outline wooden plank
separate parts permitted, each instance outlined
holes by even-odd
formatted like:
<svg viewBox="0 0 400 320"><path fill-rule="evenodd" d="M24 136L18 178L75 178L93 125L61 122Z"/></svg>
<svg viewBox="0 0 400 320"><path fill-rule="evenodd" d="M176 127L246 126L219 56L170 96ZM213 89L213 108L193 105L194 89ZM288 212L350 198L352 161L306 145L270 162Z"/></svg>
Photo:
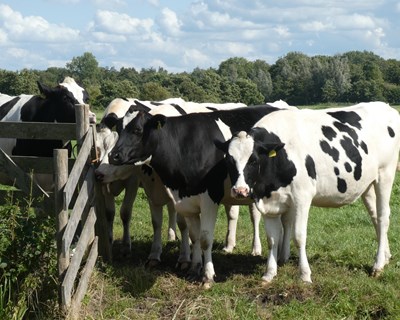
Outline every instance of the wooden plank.
<svg viewBox="0 0 400 320"><path fill-rule="evenodd" d="M48 198L49 196L41 187L34 182L31 175L26 173L20 169L10 157L0 148L0 168L2 168L2 171L7 173L11 180L14 180L16 186L28 195L32 195L35 199L43 196Z"/></svg>
<svg viewBox="0 0 400 320"><path fill-rule="evenodd" d="M86 250L91 239L92 232L96 219L95 211L93 207L91 207L88 217L85 223L80 237L78 241L77 246L71 260L71 262L63 280L61 287L61 296L63 305L68 308L71 304L71 298L73 285L77 275L84 254Z"/></svg>
<svg viewBox="0 0 400 320"><path fill-rule="evenodd" d="M76 123L59 123L37 122L2 122L0 128L0 137L4 138L39 139L62 140L76 140Z"/></svg>
<svg viewBox="0 0 400 320"><path fill-rule="evenodd" d="M85 209L88 199L92 198L94 189L93 182L94 169L91 167L86 175L85 179L83 183L76 201L70 215L69 221L66 227L62 240L62 250L65 254L69 254L69 249L77 228L78 224L81 219L83 210Z"/></svg>
<svg viewBox="0 0 400 320"><path fill-rule="evenodd" d="M89 280L94 268L94 266L98 256L98 237L95 237L92 243L90 252L88 258L84 267L81 273L81 275L77 289L72 299L70 314L72 319L78 319L82 300L87 290Z"/></svg>
<svg viewBox="0 0 400 320"><path fill-rule="evenodd" d="M70 173L70 175L66 185L64 189L64 209L68 208L73 195L75 189L79 180L84 167L87 163L90 152L91 154L91 150L93 143L92 138L92 134L91 132L92 128L89 128L82 146L77 158L75 164Z"/></svg>
<svg viewBox="0 0 400 320"><path fill-rule="evenodd" d="M35 173L49 173L54 174L54 161L52 157L46 157L24 156L12 156L10 157L23 171L28 172L32 171ZM75 162L75 159L68 159L68 168L72 168Z"/></svg>

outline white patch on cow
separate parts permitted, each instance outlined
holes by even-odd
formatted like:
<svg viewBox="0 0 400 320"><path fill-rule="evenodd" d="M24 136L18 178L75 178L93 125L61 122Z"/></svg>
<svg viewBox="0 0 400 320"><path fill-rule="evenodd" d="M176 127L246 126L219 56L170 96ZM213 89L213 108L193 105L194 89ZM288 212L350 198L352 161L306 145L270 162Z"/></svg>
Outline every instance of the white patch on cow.
<svg viewBox="0 0 400 320"><path fill-rule="evenodd" d="M228 152L235 160L236 166L239 176L233 188L237 189L244 188L249 192L249 187L245 180L244 173L244 169L249 160L253 150L254 142L253 138L243 131L241 131L233 138L229 146Z"/></svg>
<svg viewBox="0 0 400 320"><path fill-rule="evenodd" d="M138 114L139 113L138 111L134 111L134 112L131 113L131 112L126 113L126 114L123 119L123 128L125 128L131 121L135 119L135 118Z"/></svg>
<svg viewBox="0 0 400 320"><path fill-rule="evenodd" d="M118 98L114 98L109 104L104 112L104 116L102 117L105 117L110 114L114 114L119 118L123 118L131 105L134 104L135 99L133 98L124 99Z"/></svg>
<svg viewBox="0 0 400 320"><path fill-rule="evenodd" d="M222 120L218 119L217 121L216 119L216 124L217 124L221 132L224 137L225 140L229 140L230 139L232 135L230 129Z"/></svg>
<svg viewBox="0 0 400 320"><path fill-rule="evenodd" d="M137 166L143 165L147 165L151 167L150 163L152 158L152 155L149 156L149 157L144 160L135 162L134 165Z"/></svg>
<svg viewBox="0 0 400 320"><path fill-rule="evenodd" d="M77 84L73 78L69 77L65 77L65 78L62 83L58 84L68 89L74 96L76 100L77 100L79 104L85 104L84 99L83 101L84 95L83 96L84 89Z"/></svg>

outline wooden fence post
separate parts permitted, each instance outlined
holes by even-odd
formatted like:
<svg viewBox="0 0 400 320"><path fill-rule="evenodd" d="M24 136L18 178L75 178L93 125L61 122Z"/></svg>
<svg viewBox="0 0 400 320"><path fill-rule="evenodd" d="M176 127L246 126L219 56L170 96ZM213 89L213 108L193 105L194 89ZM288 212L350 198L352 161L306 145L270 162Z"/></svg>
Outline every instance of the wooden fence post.
<svg viewBox="0 0 400 320"><path fill-rule="evenodd" d="M57 261L58 269L59 282L61 283L69 264L69 254L62 254L62 239L65 228L68 222L68 209L64 209L64 203L63 190L68 178L68 149L56 149L53 151L54 163L54 176L55 188L54 192L55 198L55 209L57 232L56 241L57 239L57 249L58 257ZM59 295L60 303L61 301L61 291Z"/></svg>

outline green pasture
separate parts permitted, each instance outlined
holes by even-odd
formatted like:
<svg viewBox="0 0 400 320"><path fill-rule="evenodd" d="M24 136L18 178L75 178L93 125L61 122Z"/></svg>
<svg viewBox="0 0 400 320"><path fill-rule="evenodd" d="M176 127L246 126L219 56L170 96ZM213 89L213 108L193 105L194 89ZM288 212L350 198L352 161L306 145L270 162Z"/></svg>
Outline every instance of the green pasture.
<svg viewBox="0 0 400 320"><path fill-rule="evenodd" d="M294 247L288 264L279 268L277 278L270 284L264 287L260 279L265 270L266 256L268 251L262 222L260 226L263 246L263 257L251 256L252 229L247 207L242 207L238 227L237 246L231 255L222 251L227 223L225 214L221 206L216 226L213 254L214 265L217 276L215 285L209 290L205 290L198 284L186 281L184 273L175 268L179 241L167 243L166 222L167 217L165 213L163 239L164 248L161 266L149 271L144 266L151 243L152 231L150 215L145 195L140 191L134 209L131 229L132 235L132 255L124 258L118 252L122 231L120 219L116 218L114 226L116 240L114 245L115 259L111 265L100 264L92 278L88 293L85 299L81 317L85 319L400 319L400 177L398 176L393 190L391 226L389 232L392 260L378 279L369 276L377 246L375 234L371 221L361 202L337 209L312 208L309 221L307 251L312 273L313 284L304 284L299 280L297 271L298 253Z"/></svg>
<svg viewBox="0 0 400 320"><path fill-rule="evenodd" d="M392 214L389 232L392 260L378 279L369 276L377 248L376 236L370 219L360 200L351 205L336 209L311 208L308 230L307 252L312 272L313 284L303 284L298 278L298 252L292 244L290 263L278 268L278 275L271 284L264 286L260 280L265 269L268 250L262 221L259 227L263 246L263 257L251 256L252 228L247 207L242 207L238 225L237 246L231 255L222 251L227 223L222 205L218 213L213 252L213 260L216 273L216 282L210 290L205 290L197 283L191 283L185 280L185 274L175 268L178 251L179 241L167 242L167 213L164 214L163 248L162 263L157 268L149 270L144 267L151 246L152 234L151 220L145 194L140 190L134 206L131 228L132 242L132 255L125 258L118 253L119 241L122 237L122 227L120 219L116 216L114 227L115 236L114 251L115 255L113 264L99 264L93 276L82 309L81 319L400 319L400 174L397 175L391 201ZM324 104L312 108L327 108ZM122 196L118 196L119 207Z"/></svg>

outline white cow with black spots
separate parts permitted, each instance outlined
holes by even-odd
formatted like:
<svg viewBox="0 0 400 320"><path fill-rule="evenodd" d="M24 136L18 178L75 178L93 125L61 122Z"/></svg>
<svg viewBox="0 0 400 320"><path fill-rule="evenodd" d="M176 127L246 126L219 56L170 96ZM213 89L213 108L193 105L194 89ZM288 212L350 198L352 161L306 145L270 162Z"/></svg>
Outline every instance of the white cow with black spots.
<svg viewBox="0 0 400 320"><path fill-rule="evenodd" d="M374 276L378 275L389 261L391 256L387 234L389 226L390 207L389 202L397 165L400 146L400 117L398 112L385 103L379 102L359 103L351 107L320 110L285 110L269 114L256 123L250 131L237 133L226 143L218 146L227 153L226 159L232 183L231 194L238 199L253 198L257 207L264 217L270 251L266 272L262 279L269 282L277 275L278 248L282 228L280 216L294 226L294 240L299 252L299 266L301 279L306 282L311 282L311 272L306 254L307 223L310 206L329 207L337 207L349 204L361 197L372 219L377 234L378 248L372 271ZM285 245L279 252L279 257L284 263L289 257L289 241L284 241ZM291 234L285 234L286 239Z"/></svg>

